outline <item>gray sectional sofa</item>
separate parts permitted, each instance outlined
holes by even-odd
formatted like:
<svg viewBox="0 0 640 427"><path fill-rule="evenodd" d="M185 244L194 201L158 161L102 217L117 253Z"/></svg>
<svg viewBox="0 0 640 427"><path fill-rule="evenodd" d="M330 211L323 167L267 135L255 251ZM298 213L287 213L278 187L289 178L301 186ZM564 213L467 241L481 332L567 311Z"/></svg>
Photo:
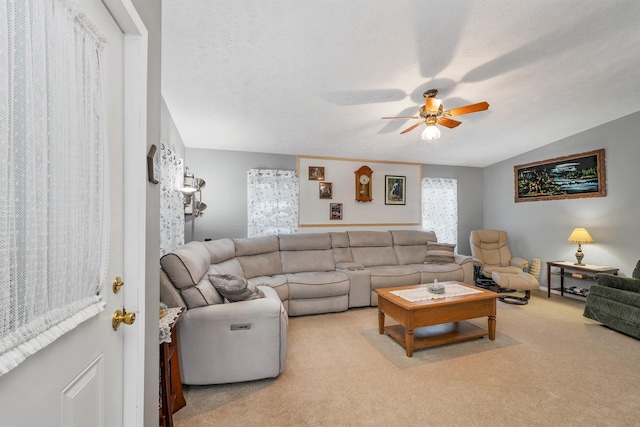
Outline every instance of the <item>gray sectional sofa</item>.
<svg viewBox="0 0 640 427"><path fill-rule="evenodd" d="M428 247L437 241L435 234L416 230L394 230L390 231L358 231L294 234L249 238L222 239L204 242L191 242L162 257L160 274L161 300L171 307L180 306L187 308L178 325L179 348L182 380L185 384L214 384L275 377L283 370L286 351L286 331L288 317L342 311L355 307L377 306L377 296L374 291L378 288L453 280L473 284L473 263L471 257L456 255L451 263L425 263ZM265 293L265 298L229 303L216 290L208 279L209 274L226 274L242 277Z"/></svg>

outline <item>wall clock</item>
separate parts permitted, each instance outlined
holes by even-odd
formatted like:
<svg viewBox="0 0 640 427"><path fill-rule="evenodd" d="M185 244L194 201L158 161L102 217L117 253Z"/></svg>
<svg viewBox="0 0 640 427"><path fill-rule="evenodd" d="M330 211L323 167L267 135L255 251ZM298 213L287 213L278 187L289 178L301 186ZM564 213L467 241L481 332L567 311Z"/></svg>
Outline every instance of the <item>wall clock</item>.
<svg viewBox="0 0 640 427"><path fill-rule="evenodd" d="M355 176L355 197L356 201L365 202L372 202L372 169L367 166L361 166L358 170L354 172Z"/></svg>

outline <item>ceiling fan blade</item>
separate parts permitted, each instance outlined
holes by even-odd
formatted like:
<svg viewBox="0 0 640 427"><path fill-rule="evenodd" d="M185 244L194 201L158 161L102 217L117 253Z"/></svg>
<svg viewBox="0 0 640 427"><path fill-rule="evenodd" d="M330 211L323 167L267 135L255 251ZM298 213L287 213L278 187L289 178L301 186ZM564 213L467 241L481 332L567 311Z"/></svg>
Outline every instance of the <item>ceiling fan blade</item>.
<svg viewBox="0 0 640 427"><path fill-rule="evenodd" d="M450 116L454 116L472 113L489 109L489 104L486 102L479 102L481 103L473 104L449 110L443 112L443 115L447 117Z"/></svg>
<svg viewBox="0 0 640 427"><path fill-rule="evenodd" d="M403 134L408 132L414 129L420 125L424 123L424 121L421 121L400 132L400 134Z"/></svg>
<svg viewBox="0 0 640 427"><path fill-rule="evenodd" d="M383 117L380 119L418 119L422 117L417 116L396 116L394 117Z"/></svg>
<svg viewBox="0 0 640 427"><path fill-rule="evenodd" d="M436 98L431 97L427 97L426 99L425 97L425 104L426 110L432 112L437 113L441 105L441 100Z"/></svg>
<svg viewBox="0 0 640 427"><path fill-rule="evenodd" d="M442 117L437 120L437 123L446 127L450 128L454 128L461 124L461 122L456 120L451 119L444 117Z"/></svg>

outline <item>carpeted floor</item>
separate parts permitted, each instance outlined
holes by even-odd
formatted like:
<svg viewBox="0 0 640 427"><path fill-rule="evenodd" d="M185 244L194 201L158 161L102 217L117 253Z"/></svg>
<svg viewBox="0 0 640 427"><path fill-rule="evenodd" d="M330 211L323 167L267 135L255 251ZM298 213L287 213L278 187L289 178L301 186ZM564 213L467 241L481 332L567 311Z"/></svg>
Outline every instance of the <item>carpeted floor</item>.
<svg viewBox="0 0 640 427"><path fill-rule="evenodd" d="M213 386L185 386L187 406L174 415L176 426L414 426L637 426L640 412L640 341L608 329L582 316L584 302L554 295L548 300L544 292L535 292L528 306L515 306L498 302L496 341L480 339L415 351L412 358L406 358L404 349L388 336L377 334L377 308L354 309L340 313L290 318L287 360L284 371L278 378L245 383ZM474 324L486 328L486 319L475 319Z"/></svg>

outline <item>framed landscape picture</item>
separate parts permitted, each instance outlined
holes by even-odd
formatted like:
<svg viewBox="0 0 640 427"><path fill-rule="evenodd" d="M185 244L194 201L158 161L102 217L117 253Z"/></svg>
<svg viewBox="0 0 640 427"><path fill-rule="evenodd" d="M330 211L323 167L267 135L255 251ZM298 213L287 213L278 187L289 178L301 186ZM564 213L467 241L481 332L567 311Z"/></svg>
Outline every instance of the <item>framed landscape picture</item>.
<svg viewBox="0 0 640 427"><path fill-rule="evenodd" d="M405 193L406 194L406 176L399 176L385 175L385 205L406 205Z"/></svg>
<svg viewBox="0 0 640 427"><path fill-rule="evenodd" d="M525 164L514 167L515 202L519 202L594 197L606 197L606 185L604 148L593 151Z"/></svg>

